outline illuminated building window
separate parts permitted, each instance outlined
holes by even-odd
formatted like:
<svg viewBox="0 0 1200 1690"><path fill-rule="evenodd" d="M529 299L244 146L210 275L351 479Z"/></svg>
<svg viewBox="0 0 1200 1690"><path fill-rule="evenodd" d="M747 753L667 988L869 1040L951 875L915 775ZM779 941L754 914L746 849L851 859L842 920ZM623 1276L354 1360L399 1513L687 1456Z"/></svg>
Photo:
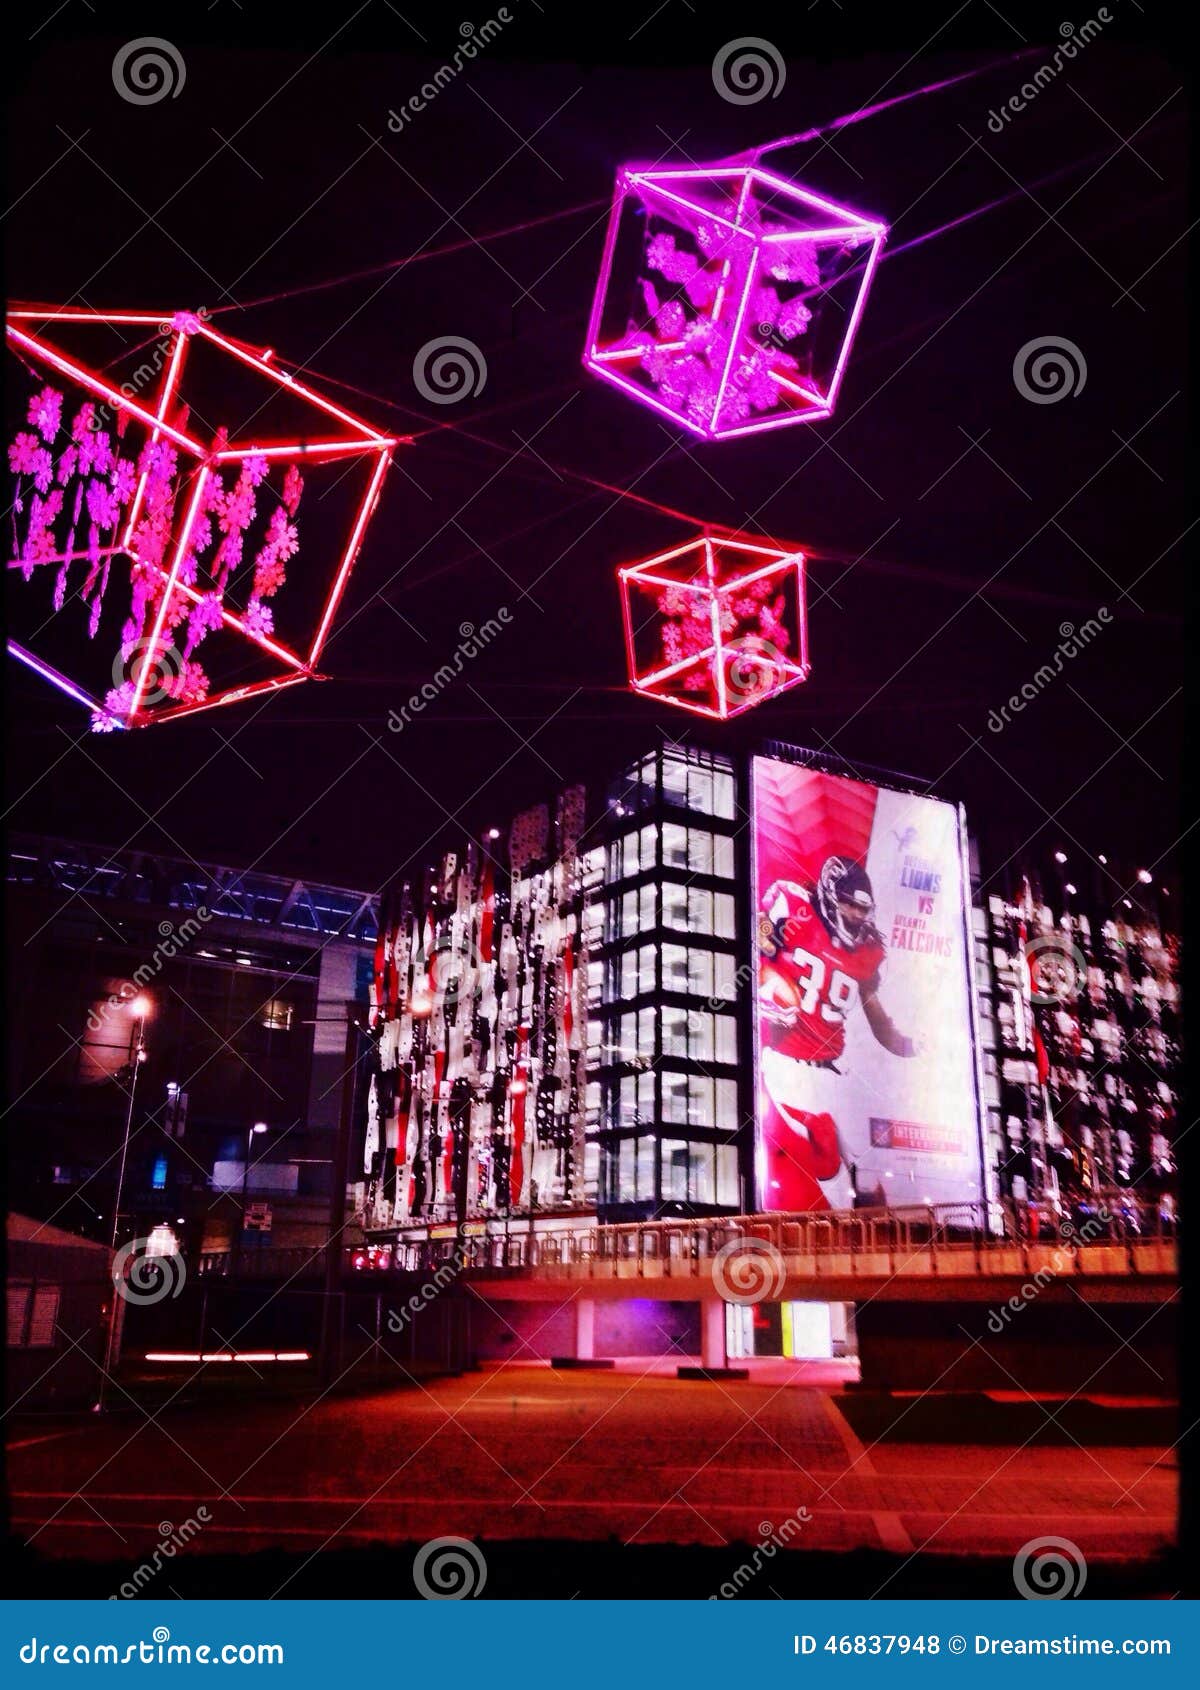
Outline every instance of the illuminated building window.
<svg viewBox="0 0 1200 1690"><path fill-rule="evenodd" d="M631 936L654 927L656 916L656 889L652 883L627 891L618 903L614 901L611 907L614 929L609 935L614 939Z"/></svg>
<svg viewBox="0 0 1200 1690"><path fill-rule="evenodd" d="M684 869L692 873L731 879L734 873L734 851L731 837L667 822L662 829L664 867Z"/></svg>
<svg viewBox="0 0 1200 1690"><path fill-rule="evenodd" d="M737 1085L733 1079L716 1079L707 1075L681 1075L667 1072L662 1075L662 1117L664 1121L732 1130L737 1126Z"/></svg>
<svg viewBox="0 0 1200 1690"><path fill-rule="evenodd" d="M662 920L664 927L711 935L725 939L734 937L734 900L732 894L712 892L700 887L680 883L664 882L662 890L663 900Z"/></svg>
<svg viewBox="0 0 1200 1690"><path fill-rule="evenodd" d="M262 1016L262 1024L266 1029L278 1031L289 1031L292 1025L295 1006L280 999L270 999L263 1005Z"/></svg>
<svg viewBox="0 0 1200 1690"><path fill-rule="evenodd" d="M736 1020L732 1015L715 1015L712 1011L669 1007L663 1010L663 1055L683 1057L700 1062L736 1063L737 1058Z"/></svg>
<svg viewBox="0 0 1200 1690"><path fill-rule="evenodd" d="M720 760L668 749L663 752L662 777L662 794L665 802L724 819L733 819L735 812L734 784L732 770Z"/></svg>
<svg viewBox="0 0 1200 1690"><path fill-rule="evenodd" d="M655 989L655 948L649 944L623 952L613 963L614 985L612 997L627 1000L651 992Z"/></svg>
<svg viewBox="0 0 1200 1690"><path fill-rule="evenodd" d="M651 1124L655 1119L654 1074L650 1070L637 1075L626 1075L621 1079L617 1093L616 1117L608 1123L613 1127L626 1128Z"/></svg>
<svg viewBox="0 0 1200 1690"><path fill-rule="evenodd" d="M607 868L610 882L656 867L656 841L657 829L652 826L646 826L637 831L632 831L612 841L609 848Z"/></svg>
<svg viewBox="0 0 1200 1690"><path fill-rule="evenodd" d="M736 994L736 960L728 954L668 943L662 946L664 990L708 998L714 997L733 1000Z"/></svg>

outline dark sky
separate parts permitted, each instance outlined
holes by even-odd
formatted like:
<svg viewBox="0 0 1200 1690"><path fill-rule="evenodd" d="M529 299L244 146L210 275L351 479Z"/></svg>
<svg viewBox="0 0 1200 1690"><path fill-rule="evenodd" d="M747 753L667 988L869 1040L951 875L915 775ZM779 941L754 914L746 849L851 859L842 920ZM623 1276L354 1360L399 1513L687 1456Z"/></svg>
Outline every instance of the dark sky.
<svg viewBox="0 0 1200 1690"><path fill-rule="evenodd" d="M387 121L459 42L458 11L436 21L371 0L333 40L336 18L303 41L226 0L192 22L131 16L127 31L74 1L26 45L11 129L9 295L106 307L208 307L232 334L276 348L373 420L420 438L400 451L325 656L330 681L137 734L90 736L77 710L25 674L10 676L9 824L374 887L463 825L480 830L566 781L604 774L665 732L731 746L777 737L935 779L985 827L1156 861L1178 840L1184 488L1187 85L1169 53L1123 32L1149 26L1113 0L1114 21L996 135L987 122L1060 40L1047 8L970 8L913 57L944 20L932 10L873 51L867 18L721 14L683 4L595 10L582 65L570 55L572 9L512 0L503 34L397 135ZM1008 203L883 263L832 422L705 446L585 375L579 357L603 239L603 209L586 210L482 247L483 235L608 198L617 165L630 159L710 160L1038 44L1032 57L772 158L808 185L889 220L894 249L1006 194ZM614 567L686 538L684 525L571 479L575 471L711 521L812 546L811 682L724 730L628 694ZM129 36L167 32L187 66L179 97L137 107L117 97L111 61ZM414 388L413 358L427 340L454 335L477 344L487 364L485 389L453 406L430 405ZM778 96L735 106L715 91L712 58L741 29L771 39L787 66ZM1014 386L1013 359L1028 341L1069 339L1086 362L1086 384L1056 404L1033 405ZM454 653L462 623L480 624L504 607L510 625L417 722L395 735L387 715ZM989 733L987 717L1103 605L1111 625L1012 726ZM455 242L463 249L314 293L294 289Z"/></svg>

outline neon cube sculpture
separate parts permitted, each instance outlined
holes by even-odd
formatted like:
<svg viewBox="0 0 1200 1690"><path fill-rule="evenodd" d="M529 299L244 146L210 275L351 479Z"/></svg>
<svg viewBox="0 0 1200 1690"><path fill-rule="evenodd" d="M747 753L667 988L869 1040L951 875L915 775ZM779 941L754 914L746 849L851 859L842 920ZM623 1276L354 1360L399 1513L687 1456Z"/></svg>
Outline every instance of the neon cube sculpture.
<svg viewBox="0 0 1200 1690"><path fill-rule="evenodd" d="M807 679L809 673L805 587L805 561L803 552L706 533L675 549L619 570L630 681L635 691L710 717L725 720Z"/></svg>
<svg viewBox="0 0 1200 1690"><path fill-rule="evenodd" d="M397 442L276 366L271 350L252 347L216 331L202 314L105 313L46 307L9 310L9 346L32 377L23 417L10 446L15 537L9 564L9 653L90 709L95 730L137 727L319 678L317 666ZM315 482L302 518L296 516L302 493ZM332 567L312 569L309 556L328 557ZM209 675L214 663L225 673L220 683Z"/></svg>
<svg viewBox="0 0 1200 1690"><path fill-rule="evenodd" d="M887 232L885 224L833 203L760 166L715 166L684 169L621 168L583 358L589 370L705 439L722 439L829 417L834 409L851 347Z"/></svg>

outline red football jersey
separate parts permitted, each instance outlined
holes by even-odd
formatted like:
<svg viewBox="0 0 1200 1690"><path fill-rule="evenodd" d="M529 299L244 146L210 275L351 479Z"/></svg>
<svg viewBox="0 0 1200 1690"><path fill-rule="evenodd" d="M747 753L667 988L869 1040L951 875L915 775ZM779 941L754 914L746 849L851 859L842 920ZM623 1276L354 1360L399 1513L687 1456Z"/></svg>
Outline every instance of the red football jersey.
<svg viewBox="0 0 1200 1690"><path fill-rule="evenodd" d="M846 1017L858 1000L862 984L877 975L886 951L873 928L861 944L849 949L829 933L815 906L812 891L793 881L775 881L765 894L759 921L761 1027L764 1041L783 1054L800 1060L833 1061L844 1051ZM798 1012L791 1026L785 1026L770 1017L771 1007Z"/></svg>

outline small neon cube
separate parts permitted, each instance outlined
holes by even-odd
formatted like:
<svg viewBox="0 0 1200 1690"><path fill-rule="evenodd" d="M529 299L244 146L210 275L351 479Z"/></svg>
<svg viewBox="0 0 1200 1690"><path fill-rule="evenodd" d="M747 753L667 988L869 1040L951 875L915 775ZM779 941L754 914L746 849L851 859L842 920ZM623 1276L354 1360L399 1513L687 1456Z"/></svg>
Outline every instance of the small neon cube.
<svg viewBox="0 0 1200 1690"><path fill-rule="evenodd" d="M800 550L743 541L707 533L675 549L619 570L630 681L634 691L712 718L726 720L806 680L809 674L804 555Z"/></svg>
<svg viewBox="0 0 1200 1690"><path fill-rule="evenodd" d="M590 371L704 439L723 439L831 416L887 231L885 223L833 203L760 166L711 166L677 169L620 169L583 360Z"/></svg>

